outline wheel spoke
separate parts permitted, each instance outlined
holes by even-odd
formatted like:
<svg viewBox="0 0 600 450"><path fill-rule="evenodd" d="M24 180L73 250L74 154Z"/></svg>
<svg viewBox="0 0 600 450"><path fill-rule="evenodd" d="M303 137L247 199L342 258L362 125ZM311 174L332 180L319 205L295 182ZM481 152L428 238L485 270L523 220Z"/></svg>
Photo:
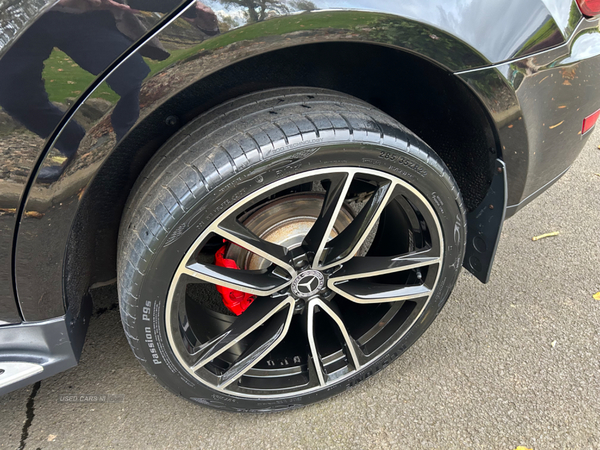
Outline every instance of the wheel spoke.
<svg viewBox="0 0 600 450"><path fill-rule="evenodd" d="M322 386L326 384L327 380L321 356L318 350L314 332L314 326L315 308L317 307L334 321L338 328L343 341L342 343L348 361L354 370L358 370L361 365L359 357L362 353L358 345L348 332L335 305L323 301L319 299L313 299L308 303L306 311L307 317L307 331L310 351L312 356L312 363L320 385Z"/></svg>
<svg viewBox="0 0 600 450"><path fill-rule="evenodd" d="M321 270L324 270L343 263L351 258L356 254L376 223L395 190L391 182L386 182L374 191L367 203L353 221L337 236L327 243L326 250L327 252Z"/></svg>
<svg viewBox="0 0 600 450"><path fill-rule="evenodd" d="M314 318L315 312L313 307L317 305L312 300L307 306L306 312L307 316L307 331L310 353L312 358L309 361L309 374L316 373L318 379L319 385L324 386L326 381L323 366L321 362L321 357L317 347L314 332ZM311 366L311 361L313 370L310 370Z"/></svg>
<svg viewBox="0 0 600 450"><path fill-rule="evenodd" d="M330 287L336 283L353 279L357 279L399 272L432 265L440 262L439 252L429 249L423 251L410 253L393 257L354 257L344 264L342 268L331 276L328 283Z"/></svg>
<svg viewBox="0 0 600 450"><path fill-rule="evenodd" d="M219 387L226 387L250 369L272 350L286 335L290 325L294 307L294 301L292 297L283 298L257 298L244 313L236 319L234 323L223 333L201 346L194 355L196 362L191 366L191 371L197 371L211 361L237 344L244 338L260 328L262 324L267 324L257 334L257 338L229 369L220 378Z"/></svg>
<svg viewBox="0 0 600 450"><path fill-rule="evenodd" d="M303 244L306 251L314 253L313 269L317 267L322 256L326 244L330 236L353 179L353 173L344 173L334 173L328 178L330 185L325 197L321 211L317 219L304 239Z"/></svg>
<svg viewBox="0 0 600 450"><path fill-rule="evenodd" d="M377 303L407 301L423 302L427 300L433 291L425 285L409 286L398 286L368 282L361 280L351 280L329 287L335 292L347 299L357 303Z"/></svg>
<svg viewBox="0 0 600 450"><path fill-rule="evenodd" d="M276 275L274 271L255 271L231 269L214 265L209 265L195 262L181 269L182 273L199 280L239 291L253 295L262 296L269 296L290 285L292 280Z"/></svg>
<svg viewBox="0 0 600 450"><path fill-rule="evenodd" d="M291 261L291 256L286 248L276 244L261 239L241 224L233 217L229 217L219 223L215 232L232 243L261 257L281 267L287 271L293 276L296 274L295 270L292 266Z"/></svg>

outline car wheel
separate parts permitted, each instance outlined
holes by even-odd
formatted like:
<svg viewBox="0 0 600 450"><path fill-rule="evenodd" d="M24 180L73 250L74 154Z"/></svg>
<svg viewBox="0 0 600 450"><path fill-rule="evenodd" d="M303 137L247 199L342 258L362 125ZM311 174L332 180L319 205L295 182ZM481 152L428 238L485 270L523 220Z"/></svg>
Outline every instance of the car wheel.
<svg viewBox="0 0 600 450"><path fill-rule="evenodd" d="M271 411L301 406L336 395L382 369L414 343L437 316L456 282L464 254L466 229L465 210L456 184L443 162L423 141L393 119L368 104L344 94L317 89L298 88L271 90L242 97L214 109L189 124L150 161L132 192L121 225L119 240L118 283L122 322L131 347L147 371L170 391L201 404L234 411Z"/></svg>

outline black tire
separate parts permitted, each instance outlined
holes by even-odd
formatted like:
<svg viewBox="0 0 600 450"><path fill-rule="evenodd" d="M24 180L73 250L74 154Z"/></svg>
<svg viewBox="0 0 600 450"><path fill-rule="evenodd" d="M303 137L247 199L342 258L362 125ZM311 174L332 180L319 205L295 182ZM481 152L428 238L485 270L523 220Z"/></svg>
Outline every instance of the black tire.
<svg viewBox="0 0 600 450"><path fill-rule="evenodd" d="M455 285L464 256L466 237L466 213L456 182L440 158L420 139L392 118L358 99L331 91L303 88L269 90L242 97L215 108L187 125L149 163L132 191L122 220L118 248L118 286L122 323L133 352L148 372L170 391L200 404L233 411L273 411L306 405L339 393L374 374L400 355L421 336L440 311ZM423 243L440 229L440 263L423 269L412 269L403 283L421 283L422 273L437 275L427 301L410 308L423 308L396 341L367 363L351 364L347 340L340 343L347 374L330 382L323 361L319 360L320 380L327 375L326 385L299 394L247 396L214 388L209 382L192 375L181 355L173 350L179 345L167 333L167 296L171 299L178 287L170 288L186 253L210 224L232 205L245 201L260 191L309 170L335 170L339 167L356 168L410 185L436 213L429 217L422 206L413 206L409 196L408 204L427 226L420 224ZM374 249L386 229L384 217L401 217L381 214L370 249ZM308 379L315 373L313 356L306 357ZM428 220L437 220L438 228L430 230ZM177 305L188 305L187 292ZM414 239L408 230L401 242ZM170 313L170 327L177 319ZM178 336L175 324L169 331ZM419 246L411 242L408 247L413 250ZM301 311L298 298L294 307ZM177 303L169 299L170 309ZM233 384L242 385L242 378Z"/></svg>

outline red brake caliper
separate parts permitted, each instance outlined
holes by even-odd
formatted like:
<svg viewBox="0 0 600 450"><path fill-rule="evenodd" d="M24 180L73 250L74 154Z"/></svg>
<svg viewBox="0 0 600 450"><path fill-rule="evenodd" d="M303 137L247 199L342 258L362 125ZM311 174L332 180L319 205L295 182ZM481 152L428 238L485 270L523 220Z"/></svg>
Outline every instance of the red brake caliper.
<svg viewBox="0 0 600 450"><path fill-rule="evenodd" d="M215 286L221 295L225 306L231 311L238 316L242 314L246 310L256 297L253 295L221 286ZM215 264L216 266L239 270L239 268L234 260L225 258L225 253L229 244L225 240L226 244L219 249L215 255Z"/></svg>

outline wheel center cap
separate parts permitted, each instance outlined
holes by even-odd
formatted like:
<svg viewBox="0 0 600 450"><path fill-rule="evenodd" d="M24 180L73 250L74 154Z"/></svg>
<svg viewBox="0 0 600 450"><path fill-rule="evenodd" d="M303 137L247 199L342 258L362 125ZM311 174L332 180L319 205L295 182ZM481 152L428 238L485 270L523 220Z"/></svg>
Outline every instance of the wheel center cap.
<svg viewBox="0 0 600 450"><path fill-rule="evenodd" d="M325 284L325 279L322 273L316 270L307 270L300 273L294 280L291 286L292 293L296 296L302 298L308 298L316 294L322 290Z"/></svg>

